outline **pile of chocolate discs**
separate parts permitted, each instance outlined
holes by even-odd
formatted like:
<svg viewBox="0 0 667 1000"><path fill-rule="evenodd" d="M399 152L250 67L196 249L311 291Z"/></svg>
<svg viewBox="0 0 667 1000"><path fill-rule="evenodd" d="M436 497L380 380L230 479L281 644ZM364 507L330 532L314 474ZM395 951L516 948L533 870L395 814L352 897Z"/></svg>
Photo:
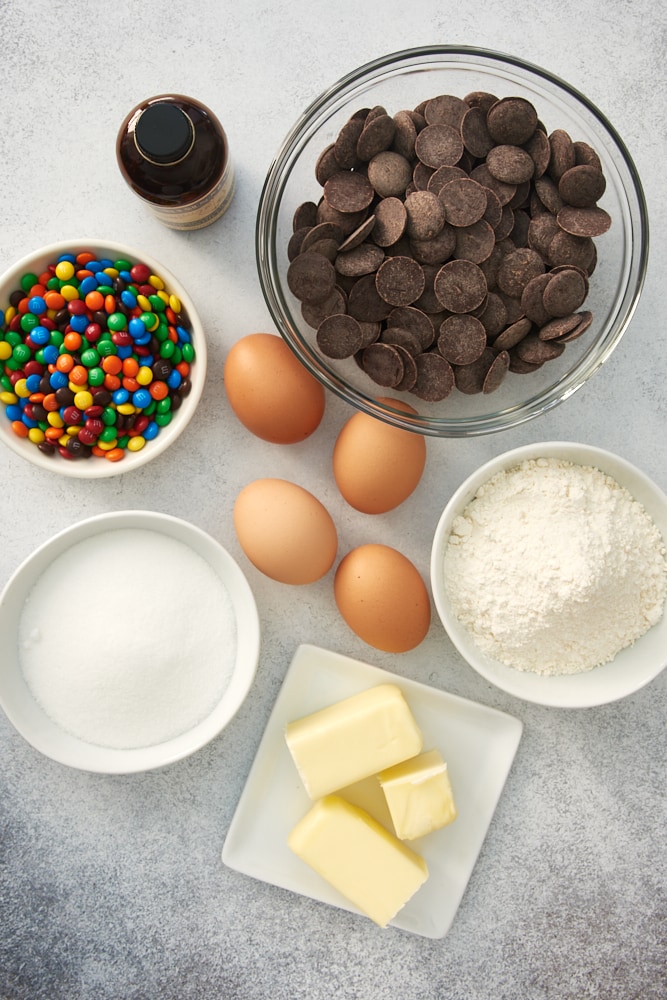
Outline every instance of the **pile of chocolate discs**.
<svg viewBox="0 0 667 1000"><path fill-rule="evenodd" d="M288 248L287 286L300 304L303 319L315 332L318 350L330 359L354 358L374 383L430 401L443 400L455 389L467 394L493 392L509 372L529 374L563 353L567 342L580 336L591 326L592 314L582 308L598 258L594 240L610 228L611 216L597 204L607 187L600 159L589 143L575 140L562 128L548 134L531 102L521 97L498 98L483 91L464 96L440 95L391 116L382 105L356 111L318 158L314 176L323 190L320 202L306 201L295 210Z"/></svg>

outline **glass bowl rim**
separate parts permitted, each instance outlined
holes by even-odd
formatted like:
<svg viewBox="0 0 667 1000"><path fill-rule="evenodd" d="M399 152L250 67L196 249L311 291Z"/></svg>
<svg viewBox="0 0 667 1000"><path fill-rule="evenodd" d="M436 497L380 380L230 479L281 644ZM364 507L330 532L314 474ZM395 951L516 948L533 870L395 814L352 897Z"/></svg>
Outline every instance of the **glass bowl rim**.
<svg viewBox="0 0 667 1000"><path fill-rule="evenodd" d="M585 95L555 74L526 60L503 52L472 46L436 44L395 51L376 58L347 73L323 91L306 107L285 137L269 166L261 191L256 217L255 234L256 263L263 297L279 333L303 365L324 387L355 408L397 427L434 437L469 437L505 430L535 418L562 403L585 384L609 357L626 331L637 307L646 277L649 252L649 225L647 205L642 183L633 159L624 141L603 112ZM317 124L316 117L345 96L354 85L364 82L373 83L383 71L415 68L429 59L442 63L459 59L476 59L481 66L508 65L521 73L535 76L587 111L611 140L627 173L629 185L622 184L624 200L631 201L638 218L637 235L631 242L631 262L634 268L623 291L624 306L598 336L598 350L580 360L566 376L525 400L508 405L505 409L471 417L448 418L414 415L363 394L321 363L314 352L305 352L299 332L292 329L288 310L286 316L280 303L275 255L276 220L281 198L291 171L302 150L297 146L305 141L309 124ZM384 395L381 386L377 395Z"/></svg>

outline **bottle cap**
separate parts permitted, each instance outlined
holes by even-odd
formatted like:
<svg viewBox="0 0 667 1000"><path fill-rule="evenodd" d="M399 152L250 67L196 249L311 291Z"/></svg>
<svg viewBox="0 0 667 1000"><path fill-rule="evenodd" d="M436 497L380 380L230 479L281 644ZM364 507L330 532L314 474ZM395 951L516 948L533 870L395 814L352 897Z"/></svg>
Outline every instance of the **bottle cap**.
<svg viewBox="0 0 667 1000"><path fill-rule="evenodd" d="M145 109L137 120L134 131L135 142L140 153L146 158L158 164L173 164L187 155L194 142L194 127L188 115L173 103L167 102L158 102Z"/></svg>

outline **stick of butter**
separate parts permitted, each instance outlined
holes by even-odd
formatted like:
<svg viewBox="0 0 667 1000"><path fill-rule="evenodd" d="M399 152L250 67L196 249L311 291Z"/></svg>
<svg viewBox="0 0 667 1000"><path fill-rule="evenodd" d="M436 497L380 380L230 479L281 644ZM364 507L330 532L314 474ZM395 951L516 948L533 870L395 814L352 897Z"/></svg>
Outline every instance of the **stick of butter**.
<svg viewBox="0 0 667 1000"><path fill-rule="evenodd" d="M380 684L288 724L285 733L286 741L305 788L312 799L316 799L376 773L420 752L423 745L422 736L400 689L394 684Z"/></svg>
<svg viewBox="0 0 667 1000"><path fill-rule="evenodd" d="M412 840L448 825L458 816L446 764L437 750L432 750L382 771L378 777L386 798L396 835L403 840Z"/></svg>
<svg viewBox="0 0 667 1000"><path fill-rule="evenodd" d="M288 845L293 852L380 927L385 927L428 878L428 869L425 860L386 830L364 810L335 795L329 795L317 801L289 834Z"/></svg>

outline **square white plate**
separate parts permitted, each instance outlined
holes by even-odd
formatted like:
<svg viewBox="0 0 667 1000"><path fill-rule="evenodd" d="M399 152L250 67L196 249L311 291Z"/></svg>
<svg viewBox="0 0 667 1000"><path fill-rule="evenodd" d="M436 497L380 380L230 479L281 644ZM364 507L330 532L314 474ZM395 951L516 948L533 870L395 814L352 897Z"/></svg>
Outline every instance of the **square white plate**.
<svg viewBox="0 0 667 1000"><path fill-rule="evenodd" d="M284 739L285 724L380 683L393 682L402 690L424 736L424 750L438 748L447 762L459 817L449 826L412 842L410 846L424 857L429 867L429 879L397 915L390 925L431 938L442 938L450 928L478 856L521 738L522 723L509 715L310 644L298 647L274 706L228 832L222 852L223 863L241 873L353 912L360 912L288 849L287 838L290 831L311 806ZM378 781L370 778L342 793L349 799L363 805L391 830Z"/></svg>

